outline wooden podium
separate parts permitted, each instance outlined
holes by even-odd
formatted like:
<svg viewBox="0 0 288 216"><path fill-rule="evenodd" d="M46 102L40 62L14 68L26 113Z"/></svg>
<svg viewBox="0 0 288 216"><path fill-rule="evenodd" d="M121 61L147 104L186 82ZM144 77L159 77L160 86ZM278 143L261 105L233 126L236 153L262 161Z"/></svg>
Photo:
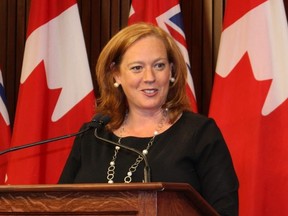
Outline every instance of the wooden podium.
<svg viewBox="0 0 288 216"><path fill-rule="evenodd" d="M172 183L134 183L126 184L74 184L52 185L24 185L0 186L0 215L123 215L154 216L158 215L163 216L186 216L200 215L207 216L218 215L214 209L188 184Z"/></svg>

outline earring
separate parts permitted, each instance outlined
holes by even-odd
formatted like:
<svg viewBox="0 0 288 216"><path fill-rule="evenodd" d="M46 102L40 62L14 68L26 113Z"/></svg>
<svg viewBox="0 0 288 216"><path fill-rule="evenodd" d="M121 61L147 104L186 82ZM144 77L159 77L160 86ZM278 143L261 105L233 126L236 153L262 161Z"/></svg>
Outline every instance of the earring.
<svg viewBox="0 0 288 216"><path fill-rule="evenodd" d="M175 82L175 78L173 77L171 77L170 80L171 83L174 83Z"/></svg>
<svg viewBox="0 0 288 216"><path fill-rule="evenodd" d="M115 88L117 88L121 85L120 84L116 82L113 84Z"/></svg>

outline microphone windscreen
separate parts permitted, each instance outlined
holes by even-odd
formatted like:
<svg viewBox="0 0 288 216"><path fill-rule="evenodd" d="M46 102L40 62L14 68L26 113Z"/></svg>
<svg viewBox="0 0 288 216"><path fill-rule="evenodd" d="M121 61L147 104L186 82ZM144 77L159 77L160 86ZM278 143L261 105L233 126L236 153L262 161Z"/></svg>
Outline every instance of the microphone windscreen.
<svg viewBox="0 0 288 216"><path fill-rule="evenodd" d="M97 114L92 120L89 125L89 127L95 128L99 128L103 127L109 122L111 118L108 116L107 115Z"/></svg>
<svg viewBox="0 0 288 216"><path fill-rule="evenodd" d="M99 123L103 126L104 126L111 120L110 116L109 116L105 115L107 116L102 116L102 117L99 121Z"/></svg>

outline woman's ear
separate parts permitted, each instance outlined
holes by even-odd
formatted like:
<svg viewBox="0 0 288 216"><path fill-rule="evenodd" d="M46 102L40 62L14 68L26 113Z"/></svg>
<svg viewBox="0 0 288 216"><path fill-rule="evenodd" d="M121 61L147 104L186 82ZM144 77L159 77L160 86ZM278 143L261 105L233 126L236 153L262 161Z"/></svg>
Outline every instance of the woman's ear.
<svg viewBox="0 0 288 216"><path fill-rule="evenodd" d="M113 75L114 84L113 82L114 87L118 88L121 84L119 77L120 76L115 75L114 77Z"/></svg>
<svg viewBox="0 0 288 216"><path fill-rule="evenodd" d="M116 83L119 83L119 71L117 70L115 62L112 62L110 65L110 70L113 75L113 78Z"/></svg>
<svg viewBox="0 0 288 216"><path fill-rule="evenodd" d="M121 84L120 73L118 71L114 71L113 73L113 77L116 83L117 82L119 84Z"/></svg>

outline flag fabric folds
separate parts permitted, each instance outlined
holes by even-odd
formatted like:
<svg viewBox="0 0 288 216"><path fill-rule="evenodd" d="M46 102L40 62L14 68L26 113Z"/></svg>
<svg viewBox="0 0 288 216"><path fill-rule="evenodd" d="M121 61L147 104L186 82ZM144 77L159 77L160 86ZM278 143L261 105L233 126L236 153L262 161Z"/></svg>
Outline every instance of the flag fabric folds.
<svg viewBox="0 0 288 216"><path fill-rule="evenodd" d="M283 0L250 0L244 1L228 0L224 17L224 22L213 89L209 115L215 119L221 130L228 144L240 183L239 198L241 216L283 215L288 212L288 205L286 204L288 187L288 162L287 158L288 152L288 63L287 59L288 53L288 30Z"/></svg>
<svg viewBox="0 0 288 216"><path fill-rule="evenodd" d="M167 0L163 1L159 0L132 0L130 12L128 22L129 25L134 23L141 22L147 22L152 23L160 27L170 34L174 39L180 48L186 63L187 67L187 91L186 91L191 103L191 107L193 111L197 112L197 105L195 91L190 69L190 63L187 48L184 29L181 11L179 3L179 0Z"/></svg>
<svg viewBox="0 0 288 216"><path fill-rule="evenodd" d="M78 8L76 0L31 0L31 3L25 48L18 99L14 126L12 138L12 147L17 146L42 140L73 133L78 131L83 123L91 120L93 114L95 109L95 99L91 77L79 14ZM67 139L9 153L8 174L7 184L42 184L47 183L52 184L57 182L65 163L71 148L74 138Z"/></svg>
<svg viewBox="0 0 288 216"><path fill-rule="evenodd" d="M10 145L11 137L10 124L9 115L7 110L7 106L6 102L7 102L5 94L4 85L1 69L0 71L0 151L2 151L8 149ZM5 179L7 164L7 156L5 155L0 155L0 184L4 184L5 183Z"/></svg>

